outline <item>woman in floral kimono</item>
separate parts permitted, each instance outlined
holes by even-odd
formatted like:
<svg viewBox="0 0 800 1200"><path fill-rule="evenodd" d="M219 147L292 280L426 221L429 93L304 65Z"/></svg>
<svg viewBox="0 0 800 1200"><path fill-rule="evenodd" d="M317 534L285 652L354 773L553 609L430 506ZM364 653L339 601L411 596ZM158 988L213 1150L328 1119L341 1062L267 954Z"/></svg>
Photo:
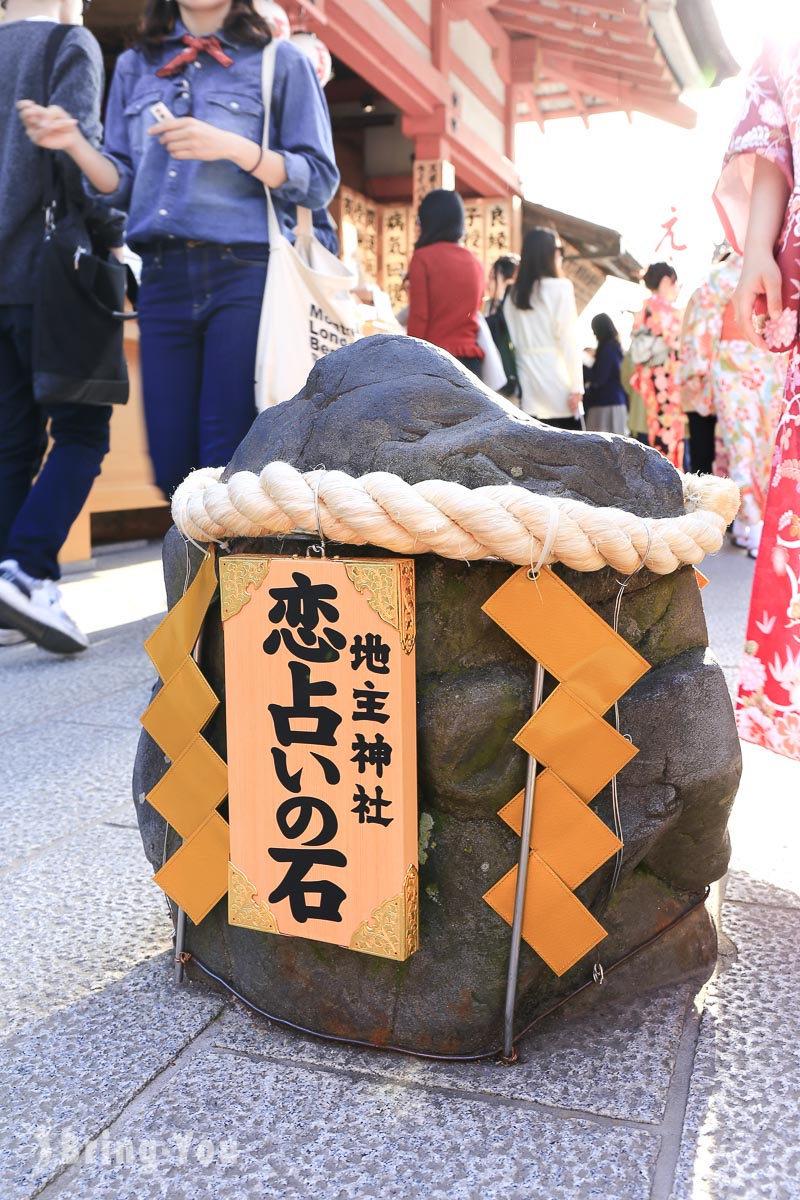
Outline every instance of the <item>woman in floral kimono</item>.
<svg viewBox="0 0 800 1200"><path fill-rule="evenodd" d="M701 418L716 417L716 435L724 447L725 471L740 487L742 502L733 527L734 540L755 557L760 539L776 430L780 415L787 364L787 355L774 355L751 344L744 338L736 319L732 299L742 270L742 257L731 251L713 266L705 283L693 293L684 316L679 373L683 406L688 413L692 448L692 470L711 471L710 463L701 463L697 454L705 434L709 442L709 458L713 460L713 432Z"/></svg>
<svg viewBox="0 0 800 1200"><path fill-rule="evenodd" d="M648 267L643 280L651 295L634 321L630 353L635 366L629 381L631 387L644 398L647 417L649 444L659 450L677 469L683 469L686 419L682 410L676 373L681 325L681 313L674 303L677 287L677 274L668 263L655 263Z"/></svg>
<svg viewBox="0 0 800 1200"><path fill-rule="evenodd" d="M737 718L741 738L800 760L800 350L798 346L798 300L800 296L800 181L795 179L794 164L800 164L800 41L784 39L783 45L768 45L755 65L749 82L744 112L734 132L714 198L732 244L744 250L744 266L734 302L739 327L753 344L790 355L759 554L756 567L745 650L740 676Z"/></svg>

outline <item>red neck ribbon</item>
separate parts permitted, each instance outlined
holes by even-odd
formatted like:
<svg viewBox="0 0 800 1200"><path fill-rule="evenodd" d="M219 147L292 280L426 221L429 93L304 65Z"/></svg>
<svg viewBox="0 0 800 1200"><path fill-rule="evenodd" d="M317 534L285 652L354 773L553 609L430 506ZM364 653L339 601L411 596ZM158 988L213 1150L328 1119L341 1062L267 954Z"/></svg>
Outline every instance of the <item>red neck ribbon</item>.
<svg viewBox="0 0 800 1200"><path fill-rule="evenodd" d="M225 68L233 65L234 60L225 53L219 40L215 35L197 37L187 34L181 39L187 48L179 53L156 72L157 76L162 78L172 76L179 72L184 66L195 61L203 51L207 53Z"/></svg>

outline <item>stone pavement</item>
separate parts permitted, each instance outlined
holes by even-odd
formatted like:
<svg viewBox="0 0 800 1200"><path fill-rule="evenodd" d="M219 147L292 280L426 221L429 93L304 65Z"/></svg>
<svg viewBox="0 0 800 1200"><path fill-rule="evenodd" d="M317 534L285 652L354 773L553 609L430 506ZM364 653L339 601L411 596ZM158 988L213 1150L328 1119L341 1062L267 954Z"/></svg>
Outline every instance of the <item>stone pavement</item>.
<svg viewBox="0 0 800 1200"><path fill-rule="evenodd" d="M54 658L31 646L0 649L0 777L7 835L1 851L4 892L0 964L6 991L2 1014L0 1200L126 1200L295 1200L381 1200L418 1194L434 1200L744 1200L800 1197L797 1102L800 1087L798 952L800 945L800 766L752 748L745 749L745 776L733 819L734 860L725 888L718 889L726 934L718 974L700 993L691 984L628 998L616 983L593 1013L564 1011L536 1029L516 1066L442 1064L330 1044L289 1034L197 985L174 988L170 960L171 932L165 902L149 879L130 799L130 768L153 673L140 645L164 605L156 546L117 549L66 581L67 604L93 638L89 652L72 660ZM741 552L727 549L706 567L713 584L704 592L713 646L733 681L753 566Z"/></svg>

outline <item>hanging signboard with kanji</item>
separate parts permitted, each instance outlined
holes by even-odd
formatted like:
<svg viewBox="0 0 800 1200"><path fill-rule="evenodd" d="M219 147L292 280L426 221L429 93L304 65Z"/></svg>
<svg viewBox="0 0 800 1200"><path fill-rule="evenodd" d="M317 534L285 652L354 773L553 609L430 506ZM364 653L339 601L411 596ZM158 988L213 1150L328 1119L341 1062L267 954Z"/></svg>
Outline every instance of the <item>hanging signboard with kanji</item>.
<svg viewBox="0 0 800 1200"><path fill-rule="evenodd" d="M411 560L348 560L233 555L220 560L221 605L224 626L230 833L229 923L277 934L305 937L404 961L418 946L418 916L414 566Z"/></svg>
<svg viewBox="0 0 800 1200"><path fill-rule="evenodd" d="M383 288L389 295L394 307L399 308L406 302L404 282L413 248L413 238L414 220L411 206L384 206L381 212L382 244L382 270L379 280Z"/></svg>

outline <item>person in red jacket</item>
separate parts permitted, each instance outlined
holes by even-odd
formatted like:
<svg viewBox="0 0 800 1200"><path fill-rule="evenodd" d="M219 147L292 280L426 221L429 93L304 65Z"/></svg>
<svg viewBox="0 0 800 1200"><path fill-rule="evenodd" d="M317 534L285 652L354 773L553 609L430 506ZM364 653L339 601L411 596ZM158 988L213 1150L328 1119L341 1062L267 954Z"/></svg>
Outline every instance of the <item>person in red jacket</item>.
<svg viewBox="0 0 800 1200"><path fill-rule="evenodd" d="M483 267L475 256L462 244L465 234L464 207L459 193L437 188L423 198L418 211L420 234L408 269L409 311L407 331L410 336L423 339L449 352L475 374L480 375L483 352L478 343L478 317L482 310L485 280Z"/></svg>

